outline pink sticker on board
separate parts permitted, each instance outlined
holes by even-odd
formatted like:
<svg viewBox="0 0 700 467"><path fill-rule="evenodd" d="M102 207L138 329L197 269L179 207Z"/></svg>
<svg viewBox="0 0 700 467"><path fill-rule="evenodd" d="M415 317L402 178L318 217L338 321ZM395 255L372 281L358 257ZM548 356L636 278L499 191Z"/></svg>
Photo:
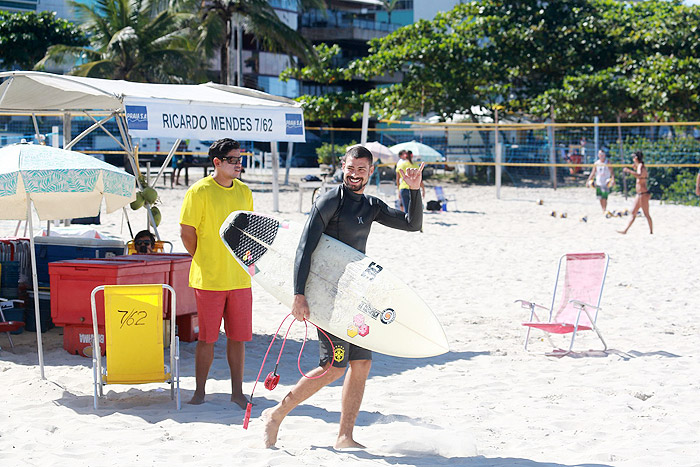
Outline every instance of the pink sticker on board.
<svg viewBox="0 0 700 467"><path fill-rule="evenodd" d="M369 325L365 324L361 324L363 325L358 326L358 334L363 337L367 336L369 333Z"/></svg>

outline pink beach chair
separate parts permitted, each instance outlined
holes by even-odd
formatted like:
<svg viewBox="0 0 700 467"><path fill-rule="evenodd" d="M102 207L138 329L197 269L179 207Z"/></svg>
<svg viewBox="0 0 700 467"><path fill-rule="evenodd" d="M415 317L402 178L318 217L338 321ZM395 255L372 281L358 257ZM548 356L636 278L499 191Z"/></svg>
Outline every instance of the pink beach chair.
<svg viewBox="0 0 700 467"><path fill-rule="evenodd" d="M607 253L579 253L563 255L560 259L555 284L552 302L549 308L524 300L516 300L524 308L530 309L530 317L528 322L522 324L528 327L524 345L527 351L531 328L536 328L542 330L550 343L556 349L546 355L565 355L572 352L577 332L593 330L604 345L603 351L607 350L607 346L596 324L606 275L609 261ZM572 334L568 350L557 349L548 333L561 334ZM560 275L562 271L562 263L565 268L565 274L560 293L560 303L555 310ZM535 312L536 307L550 312L547 322L542 322Z"/></svg>

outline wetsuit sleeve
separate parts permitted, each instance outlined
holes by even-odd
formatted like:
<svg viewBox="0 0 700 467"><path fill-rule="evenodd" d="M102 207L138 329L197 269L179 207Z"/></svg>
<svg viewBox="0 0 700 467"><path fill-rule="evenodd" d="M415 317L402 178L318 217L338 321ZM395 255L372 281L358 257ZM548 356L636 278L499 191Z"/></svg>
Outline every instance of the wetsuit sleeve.
<svg viewBox="0 0 700 467"><path fill-rule="evenodd" d="M375 220L381 224L385 225L392 228L409 231L417 231L421 229L422 225L423 211L422 200L420 190L410 190L409 209L405 212L391 208L382 201L377 199L378 207L378 211Z"/></svg>
<svg viewBox="0 0 700 467"><path fill-rule="evenodd" d="M308 277L310 269L311 256L317 246L322 234L324 233L329 222L336 210L339 202L337 197L325 197L320 199L313 207L308 218L300 239L296 254L294 268L294 294L305 294L305 287Z"/></svg>

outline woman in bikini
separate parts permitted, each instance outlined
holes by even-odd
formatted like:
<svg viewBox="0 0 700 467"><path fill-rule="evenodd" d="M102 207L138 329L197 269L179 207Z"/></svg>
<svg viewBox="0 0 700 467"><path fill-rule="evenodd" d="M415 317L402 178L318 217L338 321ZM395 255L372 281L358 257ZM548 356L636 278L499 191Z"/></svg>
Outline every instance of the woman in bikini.
<svg viewBox="0 0 700 467"><path fill-rule="evenodd" d="M634 171L626 167L623 170L624 173L631 174L636 178L636 195L632 211L632 215L628 225L623 231L619 231L619 233L626 234L629 229L634 222L638 211L641 208L649 224L650 234L653 234L653 227L652 220L649 213L649 202L651 195L647 186L648 173L643 161L643 155L641 151L633 152Z"/></svg>

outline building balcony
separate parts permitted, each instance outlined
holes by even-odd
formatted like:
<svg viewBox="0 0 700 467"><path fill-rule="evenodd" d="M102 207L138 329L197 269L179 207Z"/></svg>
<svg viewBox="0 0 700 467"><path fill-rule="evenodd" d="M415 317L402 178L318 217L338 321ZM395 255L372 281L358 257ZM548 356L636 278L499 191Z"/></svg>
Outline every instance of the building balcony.
<svg viewBox="0 0 700 467"><path fill-rule="evenodd" d="M349 12L329 11L325 16L322 12L312 11L302 15L300 23L300 33L312 42L334 42L348 40L365 42L372 39L384 37L399 28L399 25L379 22L365 16Z"/></svg>

